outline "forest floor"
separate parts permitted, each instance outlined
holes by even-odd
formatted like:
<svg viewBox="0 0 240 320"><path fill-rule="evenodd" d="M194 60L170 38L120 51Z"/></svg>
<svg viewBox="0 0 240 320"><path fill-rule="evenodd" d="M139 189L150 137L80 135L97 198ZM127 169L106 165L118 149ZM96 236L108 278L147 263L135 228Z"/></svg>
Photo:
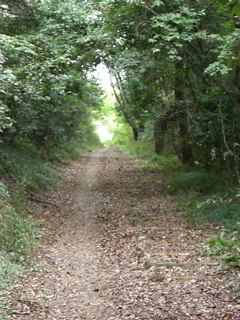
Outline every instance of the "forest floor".
<svg viewBox="0 0 240 320"><path fill-rule="evenodd" d="M171 197L163 194L161 184L161 172L149 169L140 170L136 166L136 160L126 156L116 149L105 147L81 157L71 165L63 168L59 188L52 193L41 196L43 201L33 202L30 207L32 216L41 220L44 230L43 242L36 254L38 262L15 288L8 309L13 311L9 319L28 320L40 320L44 319L59 320L88 320L92 319L107 320L127 319L142 320L167 320L196 319L235 320L240 319L240 307L236 294L236 284L237 270L219 267L219 261L212 256L206 255L206 242L213 236L214 227L210 225L192 229L183 223L182 215Z"/></svg>

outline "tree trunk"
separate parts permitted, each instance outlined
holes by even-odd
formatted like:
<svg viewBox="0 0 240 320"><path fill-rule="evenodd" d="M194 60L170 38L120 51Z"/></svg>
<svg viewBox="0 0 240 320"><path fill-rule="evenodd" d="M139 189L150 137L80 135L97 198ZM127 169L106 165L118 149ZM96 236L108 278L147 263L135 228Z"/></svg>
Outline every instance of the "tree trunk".
<svg viewBox="0 0 240 320"><path fill-rule="evenodd" d="M183 164L187 164L192 165L193 163L193 157L192 148L189 146L188 145L189 135L187 122L182 122L180 123L179 124L179 128L180 132L181 140L180 148L181 160Z"/></svg>
<svg viewBox="0 0 240 320"><path fill-rule="evenodd" d="M163 152L164 148L164 139L162 130L161 125L161 120L159 119L157 119L154 124L154 132L155 150L156 154L160 155Z"/></svg>
<svg viewBox="0 0 240 320"><path fill-rule="evenodd" d="M188 117L187 114L187 106L185 102L185 96L183 88L181 86L182 83L181 74L177 74L175 80L175 97L176 103L178 103L180 108L181 105L182 110L180 110L179 125L179 130L181 139L180 146L181 162L184 164L188 164L192 165L193 163L193 157L192 148L188 145L189 139ZM182 60L177 63L178 72L182 73L180 72L183 68L182 64Z"/></svg>
<svg viewBox="0 0 240 320"><path fill-rule="evenodd" d="M139 136L139 132L138 128L134 127L132 127L133 135L135 141L138 141Z"/></svg>

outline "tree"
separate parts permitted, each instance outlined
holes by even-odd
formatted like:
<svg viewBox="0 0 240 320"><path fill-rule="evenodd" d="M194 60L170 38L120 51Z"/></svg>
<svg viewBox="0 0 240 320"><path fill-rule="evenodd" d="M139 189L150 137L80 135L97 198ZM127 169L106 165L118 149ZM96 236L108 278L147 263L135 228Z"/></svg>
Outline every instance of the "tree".
<svg viewBox="0 0 240 320"><path fill-rule="evenodd" d="M99 105L101 92L96 90L93 82L88 79L87 72L97 60L96 47L92 48L92 42L96 41L91 31L94 27L94 21L91 22L89 17L92 13L88 4L75 1L35 1L29 2L21 1L14 1L3 9L9 8L9 13L3 23L4 31L0 36L2 54L5 59L2 64L2 89L0 93L1 103L1 115L2 139L14 142L25 140L36 145L39 149L46 148L50 150L78 136L84 133L79 127L83 119L90 114L86 110L92 106ZM20 29L16 28L20 17L24 25Z"/></svg>
<svg viewBox="0 0 240 320"><path fill-rule="evenodd" d="M234 166L237 174L236 164L238 157L238 128L239 116L238 112L239 74L238 66L239 54L237 50L239 37L236 20L232 18L227 4L223 1L210 4L206 2L192 1L120 1L102 1L102 19L106 36L103 41L102 55L113 74L117 76L118 109L122 111L127 123L134 127L135 137L139 122L143 129L146 122L151 120L154 124L154 135L157 154L164 151L165 137L171 135L173 146L183 163L192 165L195 161L201 165L210 168L215 168L219 167L229 171ZM234 154L232 165L230 160L226 162L227 154Z"/></svg>

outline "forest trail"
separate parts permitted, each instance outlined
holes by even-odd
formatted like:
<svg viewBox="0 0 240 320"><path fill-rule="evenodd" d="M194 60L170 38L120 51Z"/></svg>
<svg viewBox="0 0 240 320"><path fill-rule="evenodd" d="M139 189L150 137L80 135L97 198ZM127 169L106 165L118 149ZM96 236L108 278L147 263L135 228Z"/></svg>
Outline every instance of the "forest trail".
<svg viewBox="0 0 240 320"><path fill-rule="evenodd" d="M213 236L210 228L203 227L192 231L183 224L181 214L177 209L171 198L164 196L161 190L161 172L152 170L140 170L134 166L137 162L113 148L107 147L83 156L71 166L64 169L59 190L48 196L57 206L37 203L31 206L32 214L42 220L46 233L43 244L37 254L40 265L26 275L14 294L12 305L8 307L17 310L9 319L28 320L88 320L92 319L107 320L127 319L144 320L173 320L190 319L219 320L240 319L240 311L237 299L234 295L234 281L237 271L217 268L217 260L203 254L205 242Z"/></svg>

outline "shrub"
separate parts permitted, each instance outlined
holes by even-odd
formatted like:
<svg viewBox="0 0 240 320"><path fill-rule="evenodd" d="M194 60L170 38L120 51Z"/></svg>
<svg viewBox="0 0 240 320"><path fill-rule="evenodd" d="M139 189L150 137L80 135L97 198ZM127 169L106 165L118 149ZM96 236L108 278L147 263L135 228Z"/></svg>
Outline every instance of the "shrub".
<svg viewBox="0 0 240 320"><path fill-rule="evenodd" d="M3 250L9 253L13 258L17 260L24 256L29 256L38 243L37 238L39 235L39 229L38 229L35 221L29 218L21 216L19 212L15 208L12 204L10 195L6 187L3 183L0 183L0 246Z"/></svg>
<svg viewBox="0 0 240 320"><path fill-rule="evenodd" d="M224 177L201 170L197 171L188 169L182 169L174 172L170 174L167 178L166 182L168 186L168 191L172 193L182 191L187 192L192 191L204 194L206 194L214 190L214 191L221 190L225 185L225 181Z"/></svg>
<svg viewBox="0 0 240 320"><path fill-rule="evenodd" d="M209 244L209 254L213 255L217 255L220 256L221 264L224 266L240 267L240 249L239 251L240 245L240 223L238 223L233 230L230 231L226 229L223 229L220 235L217 237L209 241L208 246Z"/></svg>

